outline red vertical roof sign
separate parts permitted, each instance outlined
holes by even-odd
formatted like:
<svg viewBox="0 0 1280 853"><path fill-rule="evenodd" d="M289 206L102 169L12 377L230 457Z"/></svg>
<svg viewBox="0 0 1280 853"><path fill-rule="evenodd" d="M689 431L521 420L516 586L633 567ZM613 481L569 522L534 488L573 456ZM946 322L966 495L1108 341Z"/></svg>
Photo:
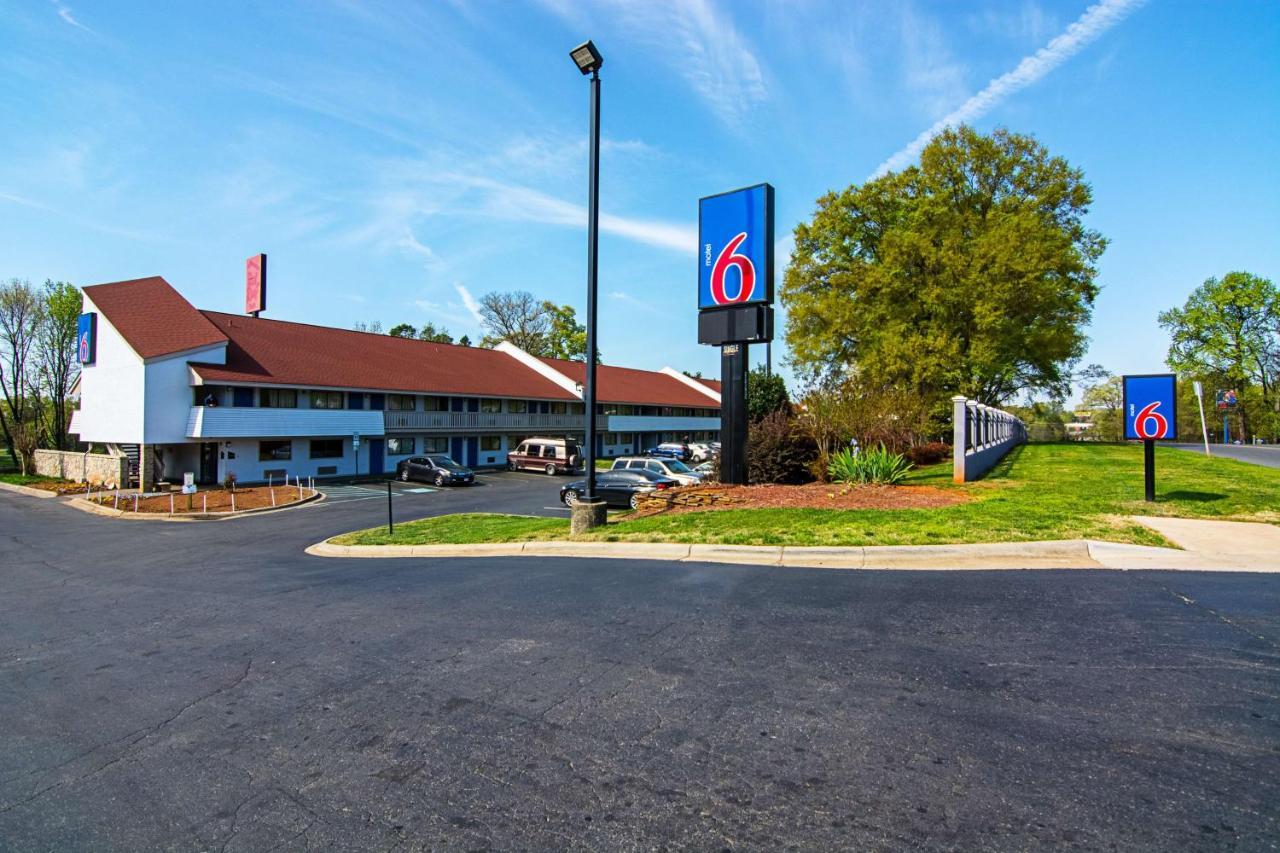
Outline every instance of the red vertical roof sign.
<svg viewBox="0 0 1280 853"><path fill-rule="evenodd" d="M267 265L267 257L265 253L261 253L248 258L246 264L245 313L256 315L266 309Z"/></svg>

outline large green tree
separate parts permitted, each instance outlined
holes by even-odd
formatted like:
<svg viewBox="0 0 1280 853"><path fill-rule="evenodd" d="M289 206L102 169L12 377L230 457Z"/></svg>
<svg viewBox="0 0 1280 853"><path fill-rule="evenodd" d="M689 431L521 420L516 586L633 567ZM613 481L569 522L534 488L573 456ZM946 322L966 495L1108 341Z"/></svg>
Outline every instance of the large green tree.
<svg viewBox="0 0 1280 853"><path fill-rule="evenodd" d="M1171 341L1166 362L1177 372L1231 386L1243 399L1239 412L1243 436L1251 435L1251 423L1263 418L1267 432L1274 430L1274 416L1277 403L1276 386L1280 369L1280 292L1270 280L1245 272L1229 272L1221 278L1209 278L1190 295L1182 307L1169 309L1159 314L1159 324L1169 332Z"/></svg>
<svg viewBox="0 0 1280 853"><path fill-rule="evenodd" d="M1030 137L1000 130L986 136L963 126L940 133L922 150L921 163L820 198L813 221L796 226L794 251L780 295L789 315L786 336L796 366L811 378L837 381L852 374L873 385L907 389L936 404L957 393L994 405L1022 392L1045 391L1057 397L1065 394L1072 364L1084 353L1084 332L1097 293L1095 265L1107 242L1083 223L1093 195L1081 172Z"/></svg>
<svg viewBox="0 0 1280 853"><path fill-rule="evenodd" d="M40 383L49 402L49 421L44 430L43 443L56 449L69 449L69 394L79 370L76 354L78 320L82 306L82 297L78 288L67 282L47 280L41 295L44 303L41 323L37 333L36 354Z"/></svg>
<svg viewBox="0 0 1280 853"><path fill-rule="evenodd" d="M523 291L487 293L480 301L480 314L486 333L480 345L486 347L492 347L505 340L536 356L549 357L571 360L586 360L586 327L577 321L575 309L567 305L559 305L547 300L539 300L530 293Z"/></svg>

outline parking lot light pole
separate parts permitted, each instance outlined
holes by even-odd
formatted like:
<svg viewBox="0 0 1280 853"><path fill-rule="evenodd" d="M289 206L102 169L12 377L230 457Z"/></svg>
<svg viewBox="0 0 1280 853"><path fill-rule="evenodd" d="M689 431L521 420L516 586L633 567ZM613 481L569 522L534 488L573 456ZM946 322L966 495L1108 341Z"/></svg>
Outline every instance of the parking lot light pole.
<svg viewBox="0 0 1280 853"><path fill-rule="evenodd" d="M597 357L596 333L597 321L599 183L600 93L599 70L603 62L601 54L589 39L571 51L570 55L581 73L590 76L588 246L588 277L586 331L586 358L584 387L586 490L583 513L574 515L572 530L586 529L605 523L604 505L598 501L595 492L596 479L595 462L597 391L596 379Z"/></svg>

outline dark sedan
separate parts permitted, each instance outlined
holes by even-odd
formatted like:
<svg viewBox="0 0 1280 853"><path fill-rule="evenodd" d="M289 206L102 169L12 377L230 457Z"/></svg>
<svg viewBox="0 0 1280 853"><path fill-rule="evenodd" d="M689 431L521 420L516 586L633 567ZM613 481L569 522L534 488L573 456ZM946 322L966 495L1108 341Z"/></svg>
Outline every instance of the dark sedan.
<svg viewBox="0 0 1280 853"><path fill-rule="evenodd" d="M475 476L472 470L455 462L451 457L443 454L435 454L426 456L415 456L401 461L397 466L396 475L399 480L407 482L413 480L433 483L438 486L463 484L468 485L473 483Z"/></svg>
<svg viewBox="0 0 1280 853"><path fill-rule="evenodd" d="M650 492L664 490L678 486L678 481L641 469L599 471L596 477L596 495L610 506L622 508L635 508L641 496ZM571 507L586 494L586 480L580 480L568 484L560 490L561 503Z"/></svg>

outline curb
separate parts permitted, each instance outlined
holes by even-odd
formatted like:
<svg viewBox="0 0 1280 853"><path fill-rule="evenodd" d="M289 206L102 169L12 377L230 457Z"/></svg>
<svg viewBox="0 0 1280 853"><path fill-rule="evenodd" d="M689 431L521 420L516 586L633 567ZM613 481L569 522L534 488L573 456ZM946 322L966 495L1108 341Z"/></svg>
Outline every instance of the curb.
<svg viewBox="0 0 1280 853"><path fill-rule="evenodd" d="M895 570L1094 569L1164 568L1191 569L1217 568L1203 558L1180 550L1085 540L915 546L822 547L712 545L664 543L624 543L545 541L456 545L403 545L377 546L341 545L326 541L309 546L305 553L319 557L360 558L464 558L530 556L651 560L808 568Z"/></svg>
<svg viewBox="0 0 1280 853"><path fill-rule="evenodd" d="M45 498L55 498L59 497L58 493L21 485L0 482L0 490L3 490L32 497Z"/></svg>
<svg viewBox="0 0 1280 853"><path fill-rule="evenodd" d="M91 502L81 497L70 498L65 504L78 510L107 517L132 521L183 523L205 521L226 521L252 515L288 511L324 499L325 495L317 490L313 494L302 499L281 506L253 508L232 512L189 513L171 516L158 513L135 513L124 510L111 509Z"/></svg>
<svg viewBox="0 0 1280 853"><path fill-rule="evenodd" d="M544 541L458 545L350 546L324 541L308 547L305 553L320 557L361 558L465 558L529 556L649 560L809 568L880 570L1009 570L1076 569L1273 572L1280 573L1280 560L1260 561L1203 554L1176 549L1090 540L1060 540L1054 541L913 546L822 547L808 546L748 546L663 543L624 543Z"/></svg>

